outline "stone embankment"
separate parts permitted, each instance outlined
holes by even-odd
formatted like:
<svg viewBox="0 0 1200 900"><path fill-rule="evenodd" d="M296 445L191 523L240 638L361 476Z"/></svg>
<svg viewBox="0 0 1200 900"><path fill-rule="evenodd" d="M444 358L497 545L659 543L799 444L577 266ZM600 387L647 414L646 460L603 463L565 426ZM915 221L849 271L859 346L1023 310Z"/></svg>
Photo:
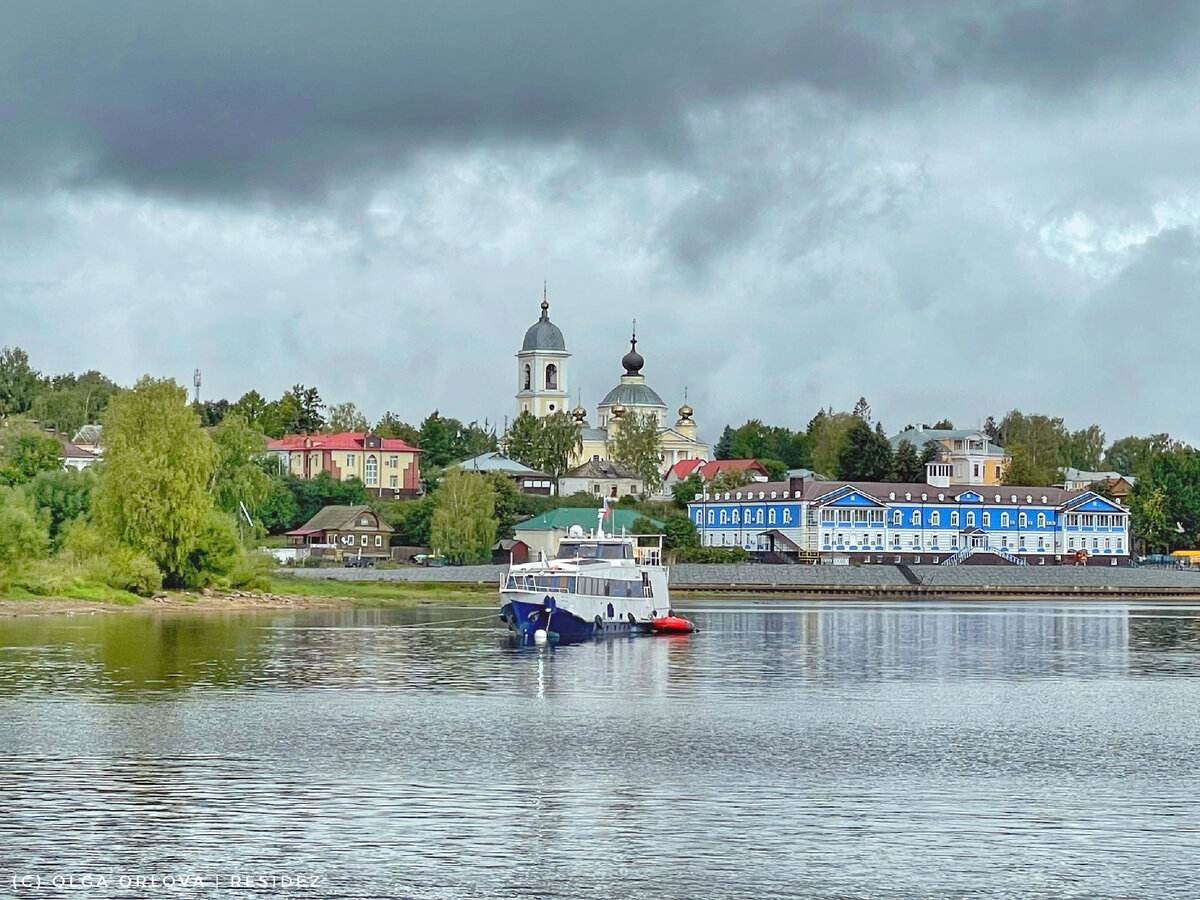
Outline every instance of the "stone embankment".
<svg viewBox="0 0 1200 900"><path fill-rule="evenodd" d="M1017 566L902 567L892 566L863 566L711 565L681 564L671 568L671 584L674 589L711 593L742 594L772 593L793 596L898 599L924 599L986 597L991 596L1152 598L1200 601L1200 571L1113 567ZM388 581L416 584L498 584L507 566L485 565L481 566L381 569L284 569L296 577L348 581Z"/></svg>

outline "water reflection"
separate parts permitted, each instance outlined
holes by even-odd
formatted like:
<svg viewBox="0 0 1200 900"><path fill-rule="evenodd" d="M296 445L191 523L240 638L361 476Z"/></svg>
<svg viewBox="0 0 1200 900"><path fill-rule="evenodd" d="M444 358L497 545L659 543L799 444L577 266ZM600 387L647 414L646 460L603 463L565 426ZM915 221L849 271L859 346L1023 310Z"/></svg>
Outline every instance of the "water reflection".
<svg viewBox="0 0 1200 900"><path fill-rule="evenodd" d="M318 875L323 888L267 891L282 897L968 897L1163 897L1189 895L1200 804L1193 762L1200 735L1194 713L1200 698L1196 609L1103 605L736 604L724 601L688 604L701 635L612 639L560 648L513 648L490 609L366 610L8 620L0 623L0 880L19 872L164 872ZM211 887L177 896L245 896ZM88 891L88 897L147 895L132 890Z"/></svg>

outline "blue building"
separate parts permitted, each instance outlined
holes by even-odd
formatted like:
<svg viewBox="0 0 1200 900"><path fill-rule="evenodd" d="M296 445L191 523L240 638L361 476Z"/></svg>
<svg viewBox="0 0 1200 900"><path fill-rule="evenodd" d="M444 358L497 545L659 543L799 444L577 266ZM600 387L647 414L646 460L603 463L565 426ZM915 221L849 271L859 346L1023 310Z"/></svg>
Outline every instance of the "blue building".
<svg viewBox="0 0 1200 900"><path fill-rule="evenodd" d="M757 483L719 494L700 494L689 505L689 514L706 546L740 546L751 552L779 554L809 560L851 560L864 563L911 564L999 563L1120 565L1129 563L1129 510L1094 492L1045 487L820 481L794 478L786 482Z"/></svg>

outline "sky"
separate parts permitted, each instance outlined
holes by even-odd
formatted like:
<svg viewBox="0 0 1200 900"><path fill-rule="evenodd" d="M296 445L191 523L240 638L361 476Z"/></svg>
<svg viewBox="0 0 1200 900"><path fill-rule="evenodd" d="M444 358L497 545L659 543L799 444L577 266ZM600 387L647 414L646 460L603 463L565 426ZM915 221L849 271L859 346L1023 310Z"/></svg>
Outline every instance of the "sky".
<svg viewBox="0 0 1200 900"><path fill-rule="evenodd" d="M1099 423L1110 438L1161 431L1200 444L1195 398L1200 363L1200 4L1185 2L773 2L690 0L379 2L113 3L6 5L0 47L0 345L22 346L43 373L99 369L124 384L146 373L187 383L200 367L203 398L277 397L297 382L318 387L326 403L354 402L374 421L387 409L414 423L429 412L501 423L515 413L516 353L545 290L570 352L569 386L590 410L617 381L635 317L646 379L674 410L686 391L704 439L750 418L801 429L818 408L848 409L863 395L888 431L946 417L967 428L1014 408L1064 417L1069 428Z"/></svg>

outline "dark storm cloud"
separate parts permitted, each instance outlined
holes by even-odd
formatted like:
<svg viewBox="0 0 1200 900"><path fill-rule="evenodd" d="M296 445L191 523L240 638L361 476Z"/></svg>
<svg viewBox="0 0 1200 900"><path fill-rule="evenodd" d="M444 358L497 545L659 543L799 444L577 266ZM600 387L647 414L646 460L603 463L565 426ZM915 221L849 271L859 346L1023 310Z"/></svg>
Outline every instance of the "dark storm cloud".
<svg viewBox="0 0 1200 900"><path fill-rule="evenodd" d="M683 116L692 104L788 86L804 86L852 104L876 106L969 80L1031 82L1060 91L1114 71L1169 70L1192 50L1194 4L1093 2L1024 4L1005 14L993 5L697 2L487 3L184 3L26 4L10 8L0 36L0 173L14 183L109 181L146 191L190 195L316 195L342 175L393 168L417 150L493 140L573 140L595 150L685 160L692 149Z"/></svg>

